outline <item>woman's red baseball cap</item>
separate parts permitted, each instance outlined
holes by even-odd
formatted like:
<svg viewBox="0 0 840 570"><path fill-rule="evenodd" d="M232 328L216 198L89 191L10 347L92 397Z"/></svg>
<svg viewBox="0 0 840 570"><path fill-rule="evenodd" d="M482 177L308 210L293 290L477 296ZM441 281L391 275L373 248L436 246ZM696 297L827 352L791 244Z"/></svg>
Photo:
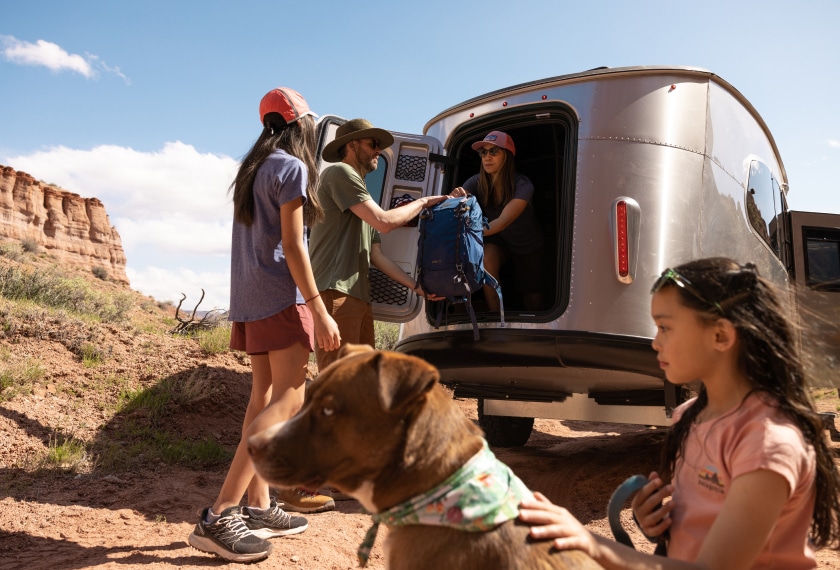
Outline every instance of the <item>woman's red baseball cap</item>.
<svg viewBox="0 0 840 570"><path fill-rule="evenodd" d="M306 115L310 115L317 119L317 115L311 111L306 101L300 93L290 88L284 87L278 87L268 92L261 100L259 109L260 121L264 124L266 114L274 112L280 114L289 125Z"/></svg>
<svg viewBox="0 0 840 570"><path fill-rule="evenodd" d="M492 131L486 135L483 140L476 142L471 145L471 148L476 151L488 144L494 145L505 149L511 152L511 154L515 156L515 146L512 138L507 134L501 131Z"/></svg>

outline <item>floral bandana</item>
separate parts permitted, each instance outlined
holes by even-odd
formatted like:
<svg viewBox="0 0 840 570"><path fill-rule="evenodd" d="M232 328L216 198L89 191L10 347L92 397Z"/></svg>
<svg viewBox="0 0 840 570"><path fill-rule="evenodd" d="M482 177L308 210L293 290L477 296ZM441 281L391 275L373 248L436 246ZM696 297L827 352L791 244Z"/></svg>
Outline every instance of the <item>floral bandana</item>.
<svg viewBox="0 0 840 570"><path fill-rule="evenodd" d="M410 525L446 526L469 532L481 532L488 531L518 516L520 501L533 495L522 481L504 464L497 460L485 440L482 449L461 468L438 486L384 512L372 514L373 523L357 552L360 567L366 566L380 523L390 527Z"/></svg>

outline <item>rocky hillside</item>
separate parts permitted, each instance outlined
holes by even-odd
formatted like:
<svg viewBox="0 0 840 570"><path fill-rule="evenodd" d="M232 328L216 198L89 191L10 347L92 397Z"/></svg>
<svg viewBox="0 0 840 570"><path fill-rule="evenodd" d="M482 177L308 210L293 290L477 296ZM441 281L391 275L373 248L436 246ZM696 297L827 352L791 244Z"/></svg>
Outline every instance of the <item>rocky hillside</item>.
<svg viewBox="0 0 840 570"><path fill-rule="evenodd" d="M104 268L111 279L128 285L129 281L125 271L126 259L119 234L111 225L104 205L96 198L83 198L77 194L37 180L32 175L0 164L0 238L36 243L54 256L61 264L74 266L92 271L96 268Z"/></svg>

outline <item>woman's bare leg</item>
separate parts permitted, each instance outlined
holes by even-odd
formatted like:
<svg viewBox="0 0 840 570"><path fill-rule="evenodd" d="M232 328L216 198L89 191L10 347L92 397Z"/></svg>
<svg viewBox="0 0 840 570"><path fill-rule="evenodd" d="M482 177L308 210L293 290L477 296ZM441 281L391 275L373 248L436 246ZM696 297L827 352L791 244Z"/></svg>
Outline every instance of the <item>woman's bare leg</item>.
<svg viewBox="0 0 840 570"><path fill-rule="evenodd" d="M249 506L264 508L269 506L269 486L256 475L247 447L247 438L274 424L289 419L299 410L303 402L305 376L309 350L298 343L285 349L270 352L266 355L255 355L251 357L253 381L251 395L243 424L242 436L216 502L212 510L219 515L225 508L239 504L247 489Z"/></svg>

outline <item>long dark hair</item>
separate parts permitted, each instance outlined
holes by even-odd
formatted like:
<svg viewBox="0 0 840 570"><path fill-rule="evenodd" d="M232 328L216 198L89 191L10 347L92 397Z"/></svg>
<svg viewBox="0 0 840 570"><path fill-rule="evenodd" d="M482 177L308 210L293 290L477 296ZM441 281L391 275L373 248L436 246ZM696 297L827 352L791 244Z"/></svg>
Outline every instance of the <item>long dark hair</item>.
<svg viewBox="0 0 840 570"><path fill-rule="evenodd" d="M255 204L253 189L254 180L259 167L274 150L281 149L302 161L307 168L308 180L306 191L306 200L303 211L305 225L310 226L323 218L323 211L317 198L318 174L316 159L316 139L314 118L307 115L290 124L285 121L279 113L268 113L265 117L265 125L259 137L243 159L235 179L230 188L233 192L234 220L249 226L253 223Z"/></svg>
<svg viewBox="0 0 840 570"><path fill-rule="evenodd" d="M515 187L515 173L516 175L514 156L509 150L498 147L505 155L505 161L499 170L495 175L491 175L484 170L483 161L480 167L477 196L480 204L486 207L490 207L497 209L504 207L513 198Z"/></svg>
<svg viewBox="0 0 840 570"><path fill-rule="evenodd" d="M806 441L813 446L816 454L816 500L811 529L813 542L819 547L840 543L840 476L833 462L833 454L826 441L824 424L811 399L804 365L798 347L797 330L772 283L762 278L752 264L740 265L730 259L719 257L692 261L673 269L688 281L700 296L667 282L663 287L674 286L683 305L696 311L701 322L711 324L722 317L731 321L737 332L740 343L738 365L754 386L750 393L761 392L769 395L777 408L800 429ZM682 416L669 432L663 449L661 470L665 481L671 480L677 459L683 455L686 438L698 415L708 405L708 395L702 385L697 400Z"/></svg>

